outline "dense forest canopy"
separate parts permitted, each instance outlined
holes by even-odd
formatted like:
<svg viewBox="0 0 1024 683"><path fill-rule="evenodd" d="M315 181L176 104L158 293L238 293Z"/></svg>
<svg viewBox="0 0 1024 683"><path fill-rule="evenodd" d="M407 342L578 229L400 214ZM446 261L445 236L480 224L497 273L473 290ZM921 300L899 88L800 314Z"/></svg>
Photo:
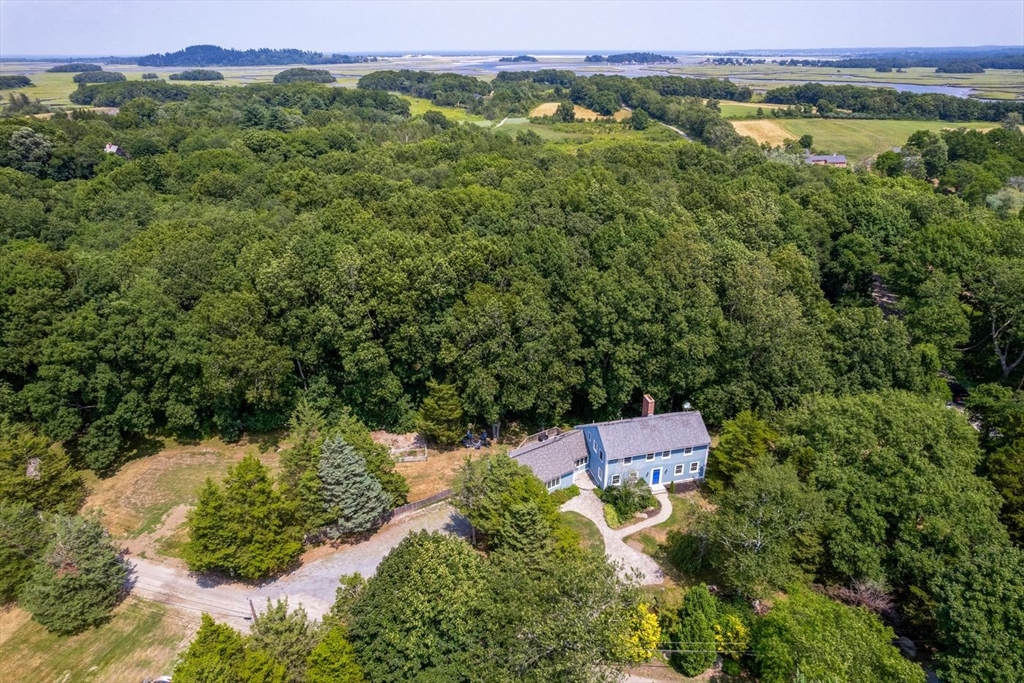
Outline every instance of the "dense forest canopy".
<svg viewBox="0 0 1024 683"><path fill-rule="evenodd" d="M585 57L584 61L590 63L634 64L661 63L674 63L678 61L675 57L646 52L633 52L608 55L590 55Z"/></svg>
<svg viewBox="0 0 1024 683"><path fill-rule="evenodd" d="M158 67L258 66L300 64L331 64L376 62L377 58L371 57L330 54L292 49L272 49L266 48L242 50L228 49L212 45L193 45L173 53L153 54L147 55L134 60L139 66Z"/></svg>
<svg viewBox="0 0 1024 683"><path fill-rule="evenodd" d="M975 69L979 71L986 69L1024 69L1024 50L1017 48L943 49L898 51L835 59L799 59L795 58L780 60L779 64L783 66L801 66L841 68L866 68L903 69L917 67L936 67L936 72L962 73L964 69Z"/></svg>
<svg viewBox="0 0 1024 683"><path fill-rule="evenodd" d="M205 81L224 80L223 74L215 70L203 69L190 69L177 73L173 73L168 76L168 80L197 81ZM142 76L145 78L145 74Z"/></svg>
<svg viewBox="0 0 1024 683"><path fill-rule="evenodd" d="M102 71L102 66L98 64L76 62L68 63L58 64L46 70L49 73L77 73L91 71Z"/></svg>
<svg viewBox="0 0 1024 683"><path fill-rule="evenodd" d="M282 425L301 395L323 406L346 405L370 425L407 429L431 379L455 385L469 420L550 424L621 416L649 391L667 407L692 402L714 425L740 411L795 405L805 393L843 394L890 387L932 393L940 366L976 380L1018 382L1024 367L1010 364L1024 342L1007 303L1014 300L1021 220L945 195L910 177L884 178L768 163L759 148L733 134L714 151L696 143L612 145L571 154L467 126L440 128L408 118L408 103L385 92L301 84L218 88L135 81L85 87L89 102L123 107L116 117L5 121L4 193L2 409L19 420L30 421L100 469L110 469L133 438L156 428L182 434L270 429ZM992 169L1006 179L1022 162L1020 135L999 129L982 137L990 146ZM883 316L871 301L871 275L882 270L916 311L904 319ZM700 103L669 105L665 116L701 112L708 130L726 122ZM101 154L111 140L130 153L130 161ZM993 352L989 316L1001 330ZM949 255L933 251L952 240L958 245ZM949 325L964 338L949 344Z"/></svg>
<svg viewBox="0 0 1024 683"><path fill-rule="evenodd" d="M19 75L0 75L0 89L10 89L27 87L33 85L31 80L27 76Z"/></svg>

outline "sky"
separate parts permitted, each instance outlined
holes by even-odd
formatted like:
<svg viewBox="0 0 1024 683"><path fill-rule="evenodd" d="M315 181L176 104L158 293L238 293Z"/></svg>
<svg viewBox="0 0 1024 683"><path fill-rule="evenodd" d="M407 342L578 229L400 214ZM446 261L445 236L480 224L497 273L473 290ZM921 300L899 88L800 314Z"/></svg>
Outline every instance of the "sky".
<svg viewBox="0 0 1024 683"><path fill-rule="evenodd" d="M0 56L82 56L137 55L178 50L192 44L213 44L241 49L262 47L302 49L333 53L395 53L544 51L553 52L656 50L665 52L861 47L1024 45L1024 0L695 0L691 1L605 0L418 0L333 1L320 0L0 0Z"/></svg>

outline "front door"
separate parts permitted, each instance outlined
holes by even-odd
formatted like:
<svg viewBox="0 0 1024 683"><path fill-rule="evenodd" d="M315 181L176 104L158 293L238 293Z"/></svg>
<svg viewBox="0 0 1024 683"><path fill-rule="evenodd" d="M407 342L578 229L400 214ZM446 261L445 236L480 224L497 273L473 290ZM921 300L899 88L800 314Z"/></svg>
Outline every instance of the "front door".
<svg viewBox="0 0 1024 683"><path fill-rule="evenodd" d="M652 470L651 478L651 484L656 485L660 483L661 469L660 468Z"/></svg>

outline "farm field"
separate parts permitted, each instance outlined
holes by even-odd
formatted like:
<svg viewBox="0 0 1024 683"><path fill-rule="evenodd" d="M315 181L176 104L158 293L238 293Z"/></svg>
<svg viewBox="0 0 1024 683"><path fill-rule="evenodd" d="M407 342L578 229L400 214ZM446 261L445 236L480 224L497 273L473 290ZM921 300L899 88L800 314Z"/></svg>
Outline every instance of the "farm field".
<svg viewBox="0 0 1024 683"><path fill-rule="evenodd" d="M930 121L811 119L764 119L760 120L734 120L733 125L739 134L752 137L759 143L766 142L777 146L787 139L797 139L806 133L814 137L814 147L826 153L844 154L854 163L861 162L893 147L902 145L912 133L918 130L938 131L943 129L964 127L984 130L992 128L994 124L990 122L953 123L941 121Z"/></svg>
<svg viewBox="0 0 1024 683"><path fill-rule="evenodd" d="M179 611L154 602L129 597L114 613L107 623L72 637L60 637L49 633L22 610L15 608L0 611L0 659L3 663L3 680L72 683L100 683L110 681L137 681L171 673L179 652L186 647L200 624L198 616Z"/></svg>

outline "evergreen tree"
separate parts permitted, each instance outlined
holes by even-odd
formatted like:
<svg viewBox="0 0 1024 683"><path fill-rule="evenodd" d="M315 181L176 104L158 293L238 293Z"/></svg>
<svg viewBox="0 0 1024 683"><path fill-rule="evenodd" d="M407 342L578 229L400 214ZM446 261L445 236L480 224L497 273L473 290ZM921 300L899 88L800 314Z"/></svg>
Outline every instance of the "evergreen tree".
<svg viewBox="0 0 1024 683"><path fill-rule="evenodd" d="M283 665L286 673L286 680L290 683L301 683L306 680L306 660L319 637L318 624L310 622L305 611L301 605L289 613L287 600L279 600L273 603L268 598L267 608L254 619L248 645L252 648L266 652L274 661Z"/></svg>
<svg viewBox="0 0 1024 683"><path fill-rule="evenodd" d="M306 683L364 683L366 680L360 667L356 661L354 648L347 639L344 627L333 627L328 630L322 639L312 650L307 659Z"/></svg>
<svg viewBox="0 0 1024 683"><path fill-rule="evenodd" d="M500 528L495 539L495 548L527 555L535 555L544 551L548 545L553 530L551 524L533 500L514 505L506 513L504 523Z"/></svg>
<svg viewBox="0 0 1024 683"><path fill-rule="evenodd" d="M10 504L0 499L0 604L5 604L15 600L21 587L31 575L35 564L45 545L45 525L38 513L25 503Z"/></svg>
<svg viewBox="0 0 1024 683"><path fill-rule="evenodd" d="M451 445L457 443L464 432L463 413L461 401L455 387L450 384L442 384L432 380L427 383L428 395L423 401L418 414L417 425L418 431L427 438L441 445Z"/></svg>
<svg viewBox="0 0 1024 683"><path fill-rule="evenodd" d="M766 423L758 418L750 411L742 411L735 418L724 423L719 443L711 452L708 465L708 473L709 487L715 491L720 491L731 485L736 475L752 467L754 463L774 449L779 437Z"/></svg>
<svg viewBox="0 0 1024 683"><path fill-rule="evenodd" d="M362 533L379 526L390 507L390 498L373 475L368 472L365 461L361 455L341 437L333 437L323 444L318 471L322 487L322 497L329 521L326 531L329 537L334 538L345 535Z"/></svg>
<svg viewBox="0 0 1024 683"><path fill-rule="evenodd" d="M172 678L177 683L235 683L238 679L237 670L244 655L244 642L242 637L234 628L214 622L208 614L204 613L201 618L201 625L185 653L181 657L173 672Z"/></svg>
<svg viewBox="0 0 1024 683"><path fill-rule="evenodd" d="M128 566L96 518L58 515L53 518L50 539L41 559L21 592L20 605L32 614L33 618L49 630L62 635L69 635L99 624L106 620L112 610L124 593L129 572Z"/></svg>
<svg viewBox="0 0 1024 683"><path fill-rule="evenodd" d="M302 535L291 508L274 488L268 471L255 456L249 455L228 471L223 491L209 480L200 493L196 508L189 512L187 519L189 538L182 550L183 557L193 571L225 571L245 579L257 579L282 570L298 556L302 547Z"/></svg>
<svg viewBox="0 0 1024 683"><path fill-rule="evenodd" d="M717 608L716 599L710 593L706 585L700 584L687 591L678 616L678 627L669 633L669 649L674 650L670 656L670 663L683 674L689 676L697 676L714 664L717 657L714 626L717 616Z"/></svg>
<svg viewBox="0 0 1024 683"><path fill-rule="evenodd" d="M69 458L60 447L50 447L50 442L27 428L12 424L5 419L0 422L0 500L11 502L23 502L40 511L74 513L81 507L86 495L81 475L73 469Z"/></svg>

